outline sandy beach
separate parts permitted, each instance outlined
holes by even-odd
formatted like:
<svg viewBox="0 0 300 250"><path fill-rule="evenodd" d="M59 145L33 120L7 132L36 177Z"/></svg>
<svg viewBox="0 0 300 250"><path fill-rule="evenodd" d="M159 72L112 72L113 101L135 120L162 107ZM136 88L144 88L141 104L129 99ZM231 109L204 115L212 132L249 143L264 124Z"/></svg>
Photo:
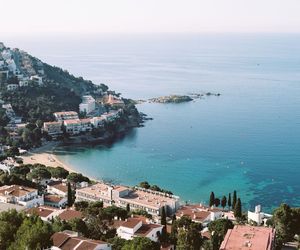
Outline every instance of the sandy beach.
<svg viewBox="0 0 300 250"><path fill-rule="evenodd" d="M20 156L23 160L24 165L25 164L34 164L38 163L43 164L47 166L53 167L57 167L59 166L64 168L70 172L75 172L72 168L71 166L60 161L53 152L55 148L59 143L60 142L56 142L52 141L54 142L49 142L42 146L36 149L28 151L25 155Z"/></svg>

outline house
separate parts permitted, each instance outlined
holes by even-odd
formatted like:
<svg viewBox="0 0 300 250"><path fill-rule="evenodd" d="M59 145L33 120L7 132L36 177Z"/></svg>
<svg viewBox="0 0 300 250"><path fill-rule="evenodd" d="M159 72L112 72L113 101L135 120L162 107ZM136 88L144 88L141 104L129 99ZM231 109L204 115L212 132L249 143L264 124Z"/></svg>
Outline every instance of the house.
<svg viewBox="0 0 300 250"><path fill-rule="evenodd" d="M79 119L78 114L77 112L73 111L67 111L65 112L55 112L54 115L56 120L58 121L71 120L75 119Z"/></svg>
<svg viewBox="0 0 300 250"><path fill-rule="evenodd" d="M63 124L64 124L66 131L69 134L74 135L78 134L82 132L88 132L92 130L92 126L91 121L88 117L87 119L78 119L68 120L64 120Z"/></svg>
<svg viewBox="0 0 300 250"><path fill-rule="evenodd" d="M46 222L51 220L58 216L62 211L58 209L53 208L45 206L40 206L38 207L34 207L30 208L25 211L27 215L36 215L40 217L43 221L47 221Z"/></svg>
<svg viewBox="0 0 300 250"><path fill-rule="evenodd" d="M53 194L62 196L63 197L67 196L68 190L67 184L60 181L53 181L47 184L47 191L49 194Z"/></svg>
<svg viewBox="0 0 300 250"><path fill-rule="evenodd" d="M118 106L122 106L124 105L124 101L122 99L110 94L109 93L107 100L107 104Z"/></svg>
<svg viewBox="0 0 300 250"><path fill-rule="evenodd" d="M41 76L35 75L33 76L32 77L31 75L30 80L36 83L41 86L42 84L43 86L43 78Z"/></svg>
<svg viewBox="0 0 300 250"><path fill-rule="evenodd" d="M61 220L62 220L68 221L76 218L80 219L83 219L84 217L82 213L82 212L71 209L66 209L62 211L58 216Z"/></svg>
<svg viewBox="0 0 300 250"><path fill-rule="evenodd" d="M183 206L177 211L176 215L179 219L183 216L187 216L192 219L192 221L200 223L204 224L202 225L206 225L210 222L213 221L222 217L222 210L214 207L206 207L201 204L199 205L187 205Z"/></svg>
<svg viewBox="0 0 300 250"><path fill-rule="evenodd" d="M87 118L85 119L80 119L81 125L81 132L88 132L92 130L92 128L91 119Z"/></svg>
<svg viewBox="0 0 300 250"><path fill-rule="evenodd" d="M81 188L76 190L76 201L102 201L105 206L109 206L113 204L119 207L127 208L127 203L132 210L137 209L145 210L150 214L154 216L160 215L162 207L165 207L167 214L172 214L176 212L179 206L179 197L155 191L139 188L132 189L128 187L124 186L115 186L109 185L102 183L98 183L88 187Z"/></svg>
<svg viewBox="0 0 300 250"><path fill-rule="evenodd" d="M121 238L128 240L129 240L135 237L146 237L153 241L157 242L158 241L158 237L162 232L163 226L158 224L144 224L142 220L134 218L130 218L126 220L128 221L123 222L119 228L117 230L117 235Z"/></svg>
<svg viewBox="0 0 300 250"><path fill-rule="evenodd" d="M90 119L92 125L96 128L103 127L105 123L105 119L106 120L104 117L100 116L101 117L94 117Z"/></svg>
<svg viewBox="0 0 300 250"><path fill-rule="evenodd" d="M55 194L45 194L44 197L44 205L52 207L61 208L65 207L67 204L67 197L63 197Z"/></svg>
<svg viewBox="0 0 300 250"><path fill-rule="evenodd" d="M114 110L107 113L105 113L101 115L106 121L111 122L115 120L120 117L121 113L123 112L122 109L118 109L120 110Z"/></svg>
<svg viewBox="0 0 300 250"><path fill-rule="evenodd" d="M255 210L254 212L248 211L248 223L252 223L254 222L258 225L260 225L265 224L268 219L272 217L272 215L261 212L261 205L257 205L256 207L255 205Z"/></svg>
<svg viewBox="0 0 300 250"><path fill-rule="evenodd" d="M56 137L62 134L63 133L62 126L62 122L58 121L53 121L55 122L44 122L43 126L43 130L49 134L51 136Z"/></svg>
<svg viewBox="0 0 300 250"><path fill-rule="evenodd" d="M55 250L106 250L111 250L111 245L103 241L97 240L93 240L79 236L78 233L66 230L66 231L54 233L51 238L53 242L53 247L50 249Z"/></svg>
<svg viewBox="0 0 300 250"><path fill-rule="evenodd" d="M246 249L257 250L270 250L274 249L275 245L274 243L275 239L275 229L271 228L261 227L257 227L245 225L235 225L233 229L228 230L224 239L220 247L220 250L238 249L242 250Z"/></svg>
<svg viewBox="0 0 300 250"><path fill-rule="evenodd" d="M79 105L79 110L80 112L88 114L94 111L96 106L95 107L96 103L95 100L92 96L88 95L84 95L86 96L82 96L82 101Z"/></svg>
<svg viewBox="0 0 300 250"><path fill-rule="evenodd" d="M43 196L39 196L38 194L38 190L33 188L16 185L6 185L1 187L0 188L0 202L8 203L17 204L30 208L36 206L43 205L44 201Z"/></svg>
<svg viewBox="0 0 300 250"><path fill-rule="evenodd" d="M19 85L17 84L8 84L7 87L8 92L9 91L13 91L19 88Z"/></svg>

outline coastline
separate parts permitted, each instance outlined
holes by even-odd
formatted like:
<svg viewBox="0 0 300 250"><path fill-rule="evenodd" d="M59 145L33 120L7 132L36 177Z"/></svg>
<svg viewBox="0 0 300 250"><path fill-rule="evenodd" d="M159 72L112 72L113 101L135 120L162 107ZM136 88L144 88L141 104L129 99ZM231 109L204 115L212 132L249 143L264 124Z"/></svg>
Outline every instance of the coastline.
<svg viewBox="0 0 300 250"><path fill-rule="evenodd" d="M24 164L36 164L38 163L43 164L47 166L54 167L61 167L65 169L70 172L78 172L73 169L71 165L64 163L58 159L54 152L55 148L60 144L60 142L56 142L52 141L53 142L48 142L44 145L38 148L29 151L25 154L19 157L22 158Z"/></svg>

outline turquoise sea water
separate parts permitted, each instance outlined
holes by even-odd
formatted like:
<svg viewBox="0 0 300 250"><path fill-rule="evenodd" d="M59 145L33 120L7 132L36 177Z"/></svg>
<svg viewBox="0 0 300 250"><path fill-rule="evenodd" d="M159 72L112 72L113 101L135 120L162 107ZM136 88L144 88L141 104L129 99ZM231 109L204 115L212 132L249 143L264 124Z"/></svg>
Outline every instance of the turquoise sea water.
<svg viewBox="0 0 300 250"><path fill-rule="evenodd" d="M94 147L68 147L57 149L60 159L73 166L77 170L92 177L129 185L133 185L145 180L171 190L185 201L200 202L207 202L210 192L214 191L217 196L226 195L236 189L244 204L245 210L261 203L264 209L269 210L284 201L294 206L300 206L300 35L244 35L233 34L221 35L202 35L137 35L131 36L117 35L83 38L76 37L68 38L64 37L28 39L24 38L3 40L11 46L21 47L45 61L62 67L76 75L85 77L99 83L103 82L126 97L139 99L172 94L183 94L202 91L221 92L221 97L209 97L184 104L148 104L138 105L138 109L155 119L145 123L145 127L133 129L123 138L111 145L102 145Z"/></svg>

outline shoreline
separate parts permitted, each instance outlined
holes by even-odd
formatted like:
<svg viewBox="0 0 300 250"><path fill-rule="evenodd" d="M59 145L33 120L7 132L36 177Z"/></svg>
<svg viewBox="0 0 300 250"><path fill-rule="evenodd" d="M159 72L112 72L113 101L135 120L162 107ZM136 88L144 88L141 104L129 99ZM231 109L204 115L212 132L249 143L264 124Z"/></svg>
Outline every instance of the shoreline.
<svg viewBox="0 0 300 250"><path fill-rule="evenodd" d="M61 167L65 169L70 172L74 172L79 173L79 172L74 170L74 168L70 165L63 162L59 160L57 156L54 152L55 148L62 142L47 142L46 144L38 148L28 151L26 154L19 156L23 160L23 164L35 164L39 163L45 165L45 166L56 167Z"/></svg>

